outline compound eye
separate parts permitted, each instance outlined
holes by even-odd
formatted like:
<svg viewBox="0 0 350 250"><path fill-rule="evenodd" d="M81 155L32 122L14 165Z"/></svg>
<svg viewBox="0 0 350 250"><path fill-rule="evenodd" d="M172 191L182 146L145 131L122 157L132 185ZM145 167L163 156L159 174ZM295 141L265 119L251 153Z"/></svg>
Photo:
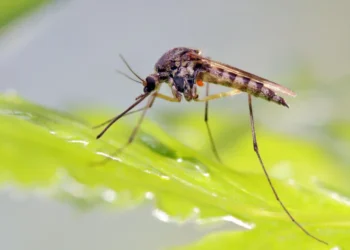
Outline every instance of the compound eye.
<svg viewBox="0 0 350 250"><path fill-rule="evenodd" d="M153 91L155 89L156 81L153 77L149 76L146 78L146 80L147 86L144 88L148 90L148 92Z"/></svg>

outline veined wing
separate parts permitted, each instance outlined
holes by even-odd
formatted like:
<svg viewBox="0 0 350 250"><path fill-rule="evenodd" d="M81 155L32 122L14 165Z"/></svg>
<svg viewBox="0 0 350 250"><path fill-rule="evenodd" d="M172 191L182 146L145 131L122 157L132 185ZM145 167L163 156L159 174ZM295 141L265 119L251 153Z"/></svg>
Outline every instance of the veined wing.
<svg viewBox="0 0 350 250"><path fill-rule="evenodd" d="M203 57L197 54L191 54L191 58L200 60L205 62L211 66L217 68L221 68L228 72L231 72L239 76L243 77L247 77L254 81L256 81L260 82L266 87L272 90L273 91L278 92L294 97L296 96L296 93L289 89L281 85L266 79L253 74L240 69L234 67L230 65L215 61L205 57Z"/></svg>

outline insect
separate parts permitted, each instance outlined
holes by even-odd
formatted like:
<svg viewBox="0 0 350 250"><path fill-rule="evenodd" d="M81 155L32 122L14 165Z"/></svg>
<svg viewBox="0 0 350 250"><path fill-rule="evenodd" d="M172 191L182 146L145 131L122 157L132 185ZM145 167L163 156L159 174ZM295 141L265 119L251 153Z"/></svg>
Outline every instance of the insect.
<svg viewBox="0 0 350 250"><path fill-rule="evenodd" d="M207 129L213 152L218 160L221 162L208 122L208 102L214 99L231 96L245 92L248 94L248 101L253 147L262 168L275 197L285 212L295 225L299 227L305 234L324 244L328 245L328 243L318 238L305 229L298 221L296 221L279 197L276 190L273 185L259 152L255 129L252 102L252 95L283 106L289 107L285 100L277 94L277 92L295 97L295 93L287 88L263 78L234 67L202 56L200 50L183 47L178 47L170 50L162 55L155 65L155 72L144 79L137 75L123 57L121 57L128 68L138 80L136 80L121 71L120 73L132 80L142 83L144 93L137 97L135 102L119 115L95 127L107 126L97 135L97 139L102 137L107 130L118 120L124 116L133 112L142 111L142 113L126 144L116 152L121 152L124 148L132 143L136 135L148 109L151 108L156 98L160 98L172 102L180 102L183 98L187 101L205 102L205 112L204 119ZM231 89L230 91L209 95L209 83L225 86ZM160 86L165 82L171 88L172 96L169 96L159 93ZM197 93L197 87L204 85L206 81L206 95L201 99ZM144 107L135 111L130 111L147 98L149 97Z"/></svg>

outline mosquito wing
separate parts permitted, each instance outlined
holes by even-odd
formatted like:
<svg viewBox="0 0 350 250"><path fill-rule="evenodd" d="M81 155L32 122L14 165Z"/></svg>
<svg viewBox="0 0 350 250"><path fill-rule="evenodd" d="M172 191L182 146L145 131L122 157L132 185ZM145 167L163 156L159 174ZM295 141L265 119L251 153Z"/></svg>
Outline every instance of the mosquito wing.
<svg viewBox="0 0 350 250"><path fill-rule="evenodd" d="M289 89L281 85L266 79L253 74L237 68L230 65L215 61L205 57L203 57L197 54L191 53L191 58L199 60L208 64L213 67L221 68L228 72L231 72L242 77L247 77L251 79L262 83L265 87L270 89L273 91L288 95L294 97L296 96L296 93Z"/></svg>

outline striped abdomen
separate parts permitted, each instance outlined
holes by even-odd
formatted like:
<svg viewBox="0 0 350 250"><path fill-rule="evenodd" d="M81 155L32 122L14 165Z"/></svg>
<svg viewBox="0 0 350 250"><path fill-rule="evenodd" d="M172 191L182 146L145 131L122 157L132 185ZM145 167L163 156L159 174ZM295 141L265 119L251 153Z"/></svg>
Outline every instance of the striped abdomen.
<svg viewBox="0 0 350 250"><path fill-rule="evenodd" d="M268 101L271 101L284 106L289 107L283 98L279 96L272 90L264 86L264 84L258 81L248 77L238 75L230 71L226 71L222 68L208 67L206 70L201 72L199 76L203 81L217 84L225 86L232 88L235 88L248 93L254 96L262 98Z"/></svg>

